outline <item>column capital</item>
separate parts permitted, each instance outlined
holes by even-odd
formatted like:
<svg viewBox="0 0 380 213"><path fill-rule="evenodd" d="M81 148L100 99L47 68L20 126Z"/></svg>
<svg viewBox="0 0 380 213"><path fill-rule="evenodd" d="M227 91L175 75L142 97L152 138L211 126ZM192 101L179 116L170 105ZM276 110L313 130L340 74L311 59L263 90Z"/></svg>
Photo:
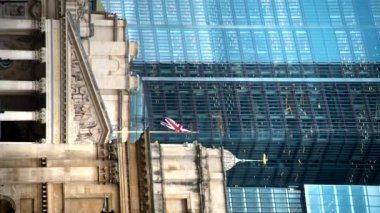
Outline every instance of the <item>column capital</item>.
<svg viewBox="0 0 380 213"><path fill-rule="evenodd" d="M46 50L44 47L40 49L41 50L36 51L36 59L40 61L39 62L43 63L46 62Z"/></svg>
<svg viewBox="0 0 380 213"><path fill-rule="evenodd" d="M41 110L36 112L36 120L42 123L46 123L46 110L47 109L43 108Z"/></svg>
<svg viewBox="0 0 380 213"><path fill-rule="evenodd" d="M41 139L36 142L36 143L41 144L46 144L47 142L45 138L41 138Z"/></svg>
<svg viewBox="0 0 380 213"><path fill-rule="evenodd" d="M35 90L40 92L41 93L46 93L46 78L41 78L40 80L35 82Z"/></svg>
<svg viewBox="0 0 380 213"><path fill-rule="evenodd" d="M42 17L39 21L38 19L38 27L41 32L45 32L45 25L46 21L45 18Z"/></svg>

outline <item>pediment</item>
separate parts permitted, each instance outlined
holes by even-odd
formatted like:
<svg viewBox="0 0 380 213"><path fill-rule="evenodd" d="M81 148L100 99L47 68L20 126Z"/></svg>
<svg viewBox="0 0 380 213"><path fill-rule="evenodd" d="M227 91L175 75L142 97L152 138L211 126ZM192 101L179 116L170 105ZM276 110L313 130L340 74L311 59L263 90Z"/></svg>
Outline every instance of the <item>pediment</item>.
<svg viewBox="0 0 380 213"><path fill-rule="evenodd" d="M86 53L83 47L78 33L76 24L70 13L66 12L66 48L67 46L66 55L66 105L62 108L66 108L66 137L67 143L107 143L111 128L110 122L92 72L91 67L88 61Z"/></svg>

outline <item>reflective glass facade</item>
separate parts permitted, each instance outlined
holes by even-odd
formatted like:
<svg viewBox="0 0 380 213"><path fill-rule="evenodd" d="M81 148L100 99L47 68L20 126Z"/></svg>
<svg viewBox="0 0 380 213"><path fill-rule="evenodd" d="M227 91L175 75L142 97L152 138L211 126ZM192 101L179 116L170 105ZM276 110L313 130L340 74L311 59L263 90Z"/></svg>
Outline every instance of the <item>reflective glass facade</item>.
<svg viewBox="0 0 380 213"><path fill-rule="evenodd" d="M138 79L137 78L138 86L135 90L130 89L129 92L129 125L128 123L129 130L128 128L129 134L129 141L133 143L139 139L141 134L146 126L150 126L147 124L145 124L147 114L145 112L144 95L142 86L142 82Z"/></svg>
<svg viewBox="0 0 380 213"><path fill-rule="evenodd" d="M380 184L379 170L380 138L380 1L375 0L200 0L102 0L106 9L128 19L128 39L139 41L139 55L132 68L132 72L141 75L144 92L144 103L140 97L131 101L133 106L146 105L147 117L144 110L132 110L130 130L141 129L140 120L147 124L152 132L150 138L165 143L180 143L197 140L206 146L223 146L231 151L239 158L260 159L265 152L270 160L266 166L256 163L240 163L228 172L227 185L232 186L268 186L285 187L290 185L299 186L305 183L326 184ZM197 133L193 134L165 134L166 129L159 124L167 115Z"/></svg>
<svg viewBox="0 0 380 213"><path fill-rule="evenodd" d="M227 191L229 208L229 212L234 213L271 213L284 212L294 213L298 212L317 213L329 213L333 212L348 213L376 213L380 212L380 186L348 185L306 185L299 189L288 188L258 187L229 187Z"/></svg>
<svg viewBox="0 0 380 213"><path fill-rule="evenodd" d="M365 69L359 65L349 67L337 65L260 66L256 65L210 65L184 64L180 65L166 64L148 65L143 66L135 65L135 69L142 73L149 72L152 77L142 77L149 116L149 128L154 131L167 131L160 123L165 116L171 117L197 134L174 134L156 133L151 135L151 139L169 143L197 140L206 146L223 146L234 153L238 158L259 159L264 152L270 160L267 166L251 163L239 164L228 172L227 184L231 186L277 186L300 185L304 183L333 184L357 184L380 183L377 161L380 154L380 84L377 65L366 65ZM349 73L354 78L341 78ZM280 75L294 77L273 78ZM214 75L227 76L218 78ZM199 77L185 77L194 75ZM172 78L164 76L177 76Z"/></svg>
<svg viewBox="0 0 380 213"><path fill-rule="evenodd" d="M313 1L291 0L169 0L162 1L142 0L102 0L107 11L114 12L128 20L128 38L139 42L139 54L138 61L167 63L174 62L273 63L326 63L349 62L371 62L380 61L380 0L323 0Z"/></svg>
<svg viewBox="0 0 380 213"><path fill-rule="evenodd" d="M133 66L133 71L143 77L149 76L150 77L203 77L214 78L218 77L265 78L308 78L304 80L315 78L371 78L375 79L380 78L380 64L373 63L371 64L303 64L244 64L240 63L232 64L217 64L213 63L209 64L189 63L177 63L173 64L163 63L135 63Z"/></svg>
<svg viewBox="0 0 380 213"><path fill-rule="evenodd" d="M268 187L264 188L258 187L248 187L238 188L228 187L228 196L229 212L232 213L297 213L306 212L306 209L303 192L299 190L287 188L274 188Z"/></svg>
<svg viewBox="0 0 380 213"><path fill-rule="evenodd" d="M362 186L336 185L305 185L305 193L307 209L308 213L340 212L349 213L376 213L380 212L380 186Z"/></svg>

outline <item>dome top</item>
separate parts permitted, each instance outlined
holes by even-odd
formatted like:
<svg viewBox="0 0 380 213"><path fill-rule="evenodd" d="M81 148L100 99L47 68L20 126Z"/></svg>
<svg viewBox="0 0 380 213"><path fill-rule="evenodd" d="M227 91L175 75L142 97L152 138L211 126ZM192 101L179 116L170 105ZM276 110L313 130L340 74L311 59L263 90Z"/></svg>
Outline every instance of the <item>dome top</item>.
<svg viewBox="0 0 380 213"><path fill-rule="evenodd" d="M237 161L237 159L229 150L223 149L223 156L224 170L227 171L234 167L236 165Z"/></svg>
<svg viewBox="0 0 380 213"><path fill-rule="evenodd" d="M244 159L240 159L238 158L229 151L230 150L223 149L223 156L224 170L227 171L233 168L237 163L242 162L242 163L247 162L263 162L264 166L266 164L267 160L266 156L267 155L263 154L263 159L261 160Z"/></svg>

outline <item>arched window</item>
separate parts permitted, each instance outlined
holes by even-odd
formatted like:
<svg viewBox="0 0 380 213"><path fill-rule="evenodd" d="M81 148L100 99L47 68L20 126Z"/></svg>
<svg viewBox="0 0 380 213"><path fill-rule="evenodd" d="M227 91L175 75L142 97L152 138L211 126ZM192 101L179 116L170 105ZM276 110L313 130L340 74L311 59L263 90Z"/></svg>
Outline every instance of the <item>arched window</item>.
<svg viewBox="0 0 380 213"><path fill-rule="evenodd" d="M15 213L15 205L14 201L10 198L6 196L0 195L0 212L9 213Z"/></svg>

